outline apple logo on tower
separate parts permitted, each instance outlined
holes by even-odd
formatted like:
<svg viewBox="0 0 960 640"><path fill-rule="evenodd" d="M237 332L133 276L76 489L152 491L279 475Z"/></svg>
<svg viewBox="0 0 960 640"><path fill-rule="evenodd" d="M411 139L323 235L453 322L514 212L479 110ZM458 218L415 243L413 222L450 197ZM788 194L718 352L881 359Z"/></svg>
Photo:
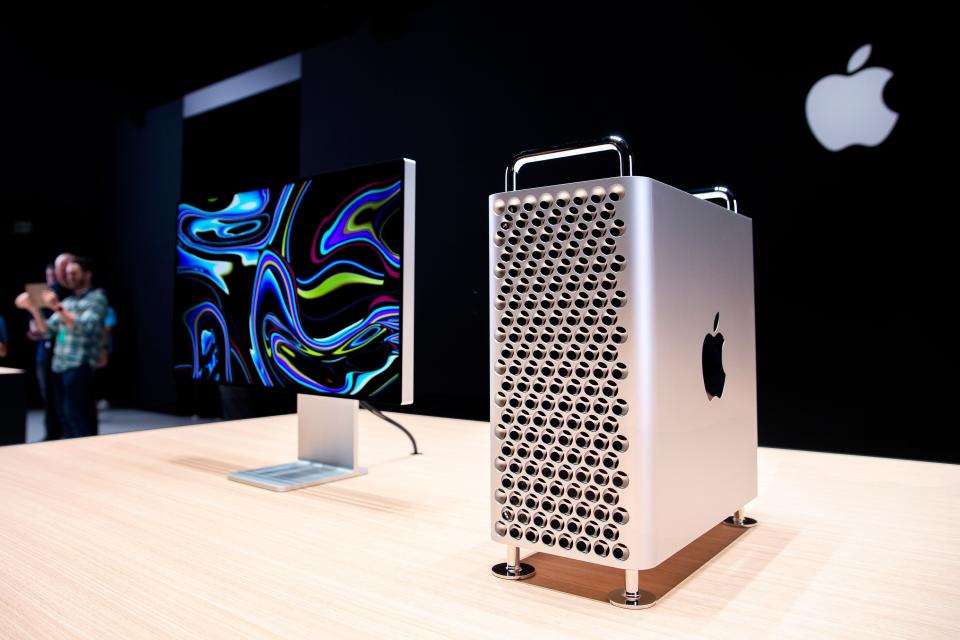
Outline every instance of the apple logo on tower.
<svg viewBox="0 0 960 640"><path fill-rule="evenodd" d="M828 150L836 152L853 145L876 146L883 142L893 129L900 115L887 107L882 96L885 85L894 76L891 70L880 67L872 67L860 70L867 61L872 51L872 46L868 44L857 49L848 62L846 75L830 75L817 81L808 93L806 101L806 115L808 124L815 137Z"/></svg>
<svg viewBox="0 0 960 640"><path fill-rule="evenodd" d="M706 335L703 342L702 353L702 368L705 388L709 401L716 397L721 397L724 389L725 381L725 374L722 362L724 339L723 335L717 331L719 324L719 311L715 317L713 325L713 332Z"/></svg>

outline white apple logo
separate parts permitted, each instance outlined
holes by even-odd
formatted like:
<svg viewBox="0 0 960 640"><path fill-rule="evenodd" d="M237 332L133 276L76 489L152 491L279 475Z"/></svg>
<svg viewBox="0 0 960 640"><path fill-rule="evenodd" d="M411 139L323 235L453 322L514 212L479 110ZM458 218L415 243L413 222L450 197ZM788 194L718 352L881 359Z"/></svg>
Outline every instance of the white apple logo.
<svg viewBox="0 0 960 640"><path fill-rule="evenodd" d="M872 51L871 45L867 44L859 48L850 58L847 68L848 75L832 75L822 78L810 89L806 101L806 115L809 127L816 138L827 149L835 152L856 144L870 147L878 145L886 139L896 124L899 114L888 108L884 102L882 95L885 85L893 76L892 71L881 67L871 67L857 72L866 62Z"/></svg>

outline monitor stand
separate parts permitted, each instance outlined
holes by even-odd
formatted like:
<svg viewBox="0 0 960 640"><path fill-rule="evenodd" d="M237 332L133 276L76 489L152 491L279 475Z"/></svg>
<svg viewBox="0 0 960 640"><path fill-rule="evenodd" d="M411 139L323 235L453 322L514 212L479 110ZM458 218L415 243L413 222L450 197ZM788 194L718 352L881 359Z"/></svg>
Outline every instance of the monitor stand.
<svg viewBox="0 0 960 640"><path fill-rule="evenodd" d="M359 404L358 400L298 394L297 410L298 430L298 461L274 466L235 472L228 476L232 480L276 491L288 491L339 480L365 474L367 470L358 466L357 449Z"/></svg>

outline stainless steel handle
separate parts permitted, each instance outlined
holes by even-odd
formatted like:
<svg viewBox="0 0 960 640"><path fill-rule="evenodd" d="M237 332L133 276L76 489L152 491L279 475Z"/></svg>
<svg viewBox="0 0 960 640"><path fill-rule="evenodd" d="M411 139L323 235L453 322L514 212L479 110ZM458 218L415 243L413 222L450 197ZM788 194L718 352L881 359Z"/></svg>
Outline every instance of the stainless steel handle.
<svg viewBox="0 0 960 640"><path fill-rule="evenodd" d="M513 157L506 170L505 181L505 191L516 191L517 174L522 167L533 163L607 151L615 151L619 156L621 176L632 175L633 169L633 156L628 144L624 139L617 136L608 136L595 140L577 142L542 148L523 151Z"/></svg>
<svg viewBox="0 0 960 640"><path fill-rule="evenodd" d="M737 201L732 191L728 187L718 185L713 187L690 190L690 193L701 199L708 200L720 199L724 200L726 208L734 213L738 212L738 208Z"/></svg>

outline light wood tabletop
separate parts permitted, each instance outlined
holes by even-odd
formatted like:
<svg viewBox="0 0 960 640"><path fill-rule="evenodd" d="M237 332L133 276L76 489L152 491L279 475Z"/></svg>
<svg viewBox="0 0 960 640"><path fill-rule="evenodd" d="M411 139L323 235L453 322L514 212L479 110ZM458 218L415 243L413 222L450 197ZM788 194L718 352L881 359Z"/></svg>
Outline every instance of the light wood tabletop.
<svg viewBox="0 0 960 640"><path fill-rule="evenodd" d="M487 423L393 414L416 434L424 454L411 457L405 435L361 411L360 461L369 475L289 493L275 493L226 479L230 471L290 461L296 456L296 427L294 415L0 448L0 638L147 638L552 637L603 638L675 637L960 638L960 466L770 449L759 450L760 495L746 510L761 523L746 532L719 526L659 568L641 574L642 585L663 596L654 608L629 612L606 604L606 592L622 585L622 572L544 556L532 557L539 575L524 583L494 579L489 568L504 559L504 547L489 540Z"/></svg>

